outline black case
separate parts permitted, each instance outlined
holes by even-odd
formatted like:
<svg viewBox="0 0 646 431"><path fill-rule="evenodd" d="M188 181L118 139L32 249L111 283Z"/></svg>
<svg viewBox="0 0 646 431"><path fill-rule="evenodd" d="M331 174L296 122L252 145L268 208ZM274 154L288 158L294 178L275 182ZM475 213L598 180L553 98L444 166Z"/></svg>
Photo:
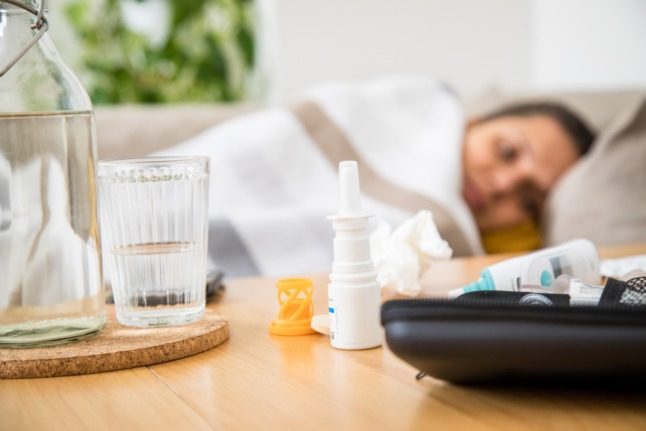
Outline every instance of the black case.
<svg viewBox="0 0 646 431"><path fill-rule="evenodd" d="M445 380L461 383L493 381L562 381L566 379L605 381L646 381L646 308L619 306L608 308L598 307L542 306L502 304L487 302L451 301L439 299L390 300L382 305L381 316L388 346L396 355L424 373Z"/></svg>

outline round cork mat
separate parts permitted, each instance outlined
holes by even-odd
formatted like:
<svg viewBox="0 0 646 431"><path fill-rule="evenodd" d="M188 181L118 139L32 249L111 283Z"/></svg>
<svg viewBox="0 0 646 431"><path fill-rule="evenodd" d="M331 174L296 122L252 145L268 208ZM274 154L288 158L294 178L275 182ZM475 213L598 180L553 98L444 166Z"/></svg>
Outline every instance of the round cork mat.
<svg viewBox="0 0 646 431"><path fill-rule="evenodd" d="M121 325L114 319L114 306L107 306L108 320L105 327L95 336L71 343L49 347L16 349L10 348L0 348L0 378L27 378L64 376L95 373L150 365L182 358L208 350L224 342L229 337L229 326L225 318L211 310L206 309L203 318L197 322L188 325L159 328L134 328Z"/></svg>

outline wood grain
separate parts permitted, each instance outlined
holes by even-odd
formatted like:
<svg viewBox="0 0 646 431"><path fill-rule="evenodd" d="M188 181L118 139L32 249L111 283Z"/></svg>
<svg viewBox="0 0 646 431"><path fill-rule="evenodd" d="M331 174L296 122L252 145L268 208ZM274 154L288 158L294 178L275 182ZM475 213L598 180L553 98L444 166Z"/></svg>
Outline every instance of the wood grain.
<svg viewBox="0 0 646 431"><path fill-rule="evenodd" d="M210 349L224 342L228 337L228 324L222 316L211 310L206 310L203 319L190 325L159 328L134 328L121 325L114 318L114 306L107 306L108 321L104 329L96 336L73 343L49 347L22 349L0 349L0 378L25 378L63 376L95 373L143 366L178 359Z"/></svg>
<svg viewBox="0 0 646 431"><path fill-rule="evenodd" d="M0 380L0 430L41 430L54 431L91 430L95 431L108 430L162 430L167 429L186 430L207 430L211 428L196 412L187 405L147 368L136 368L108 373L41 379Z"/></svg>
<svg viewBox="0 0 646 431"><path fill-rule="evenodd" d="M334 350L325 336L282 337L269 335L267 327L278 311L273 279L256 279L231 280L220 302L208 305L210 309L228 317L231 339L215 349L176 361L131 370L84 376L46 379L0 380L0 429L55 429L46 418L61 418L61 429L232 429L361 430L365 429L396 430L438 429L445 430L540 430L581 429L646 430L646 394L595 388L563 387L556 389L481 387L461 387L430 378L416 382L414 369L392 355L386 347L357 352ZM474 278L482 268L503 256L457 259L435 266L424 278L424 291L442 293ZM315 276L315 312L325 312L327 276ZM609 257L646 252L646 246L607 249L601 255Z"/></svg>

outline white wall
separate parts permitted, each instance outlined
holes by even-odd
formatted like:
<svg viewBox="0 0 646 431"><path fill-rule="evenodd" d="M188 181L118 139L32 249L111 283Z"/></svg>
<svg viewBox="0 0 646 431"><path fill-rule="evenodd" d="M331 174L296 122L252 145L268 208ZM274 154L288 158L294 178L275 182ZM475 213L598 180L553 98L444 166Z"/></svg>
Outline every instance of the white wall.
<svg viewBox="0 0 646 431"><path fill-rule="evenodd" d="M605 89L646 87L646 1L642 0L309 0L262 0L272 3L275 10L275 44L277 51L273 67L275 95L278 99L288 97L317 82L332 79L363 79L389 73L421 73L442 77L468 98L493 85L505 89L554 90Z"/></svg>
<svg viewBox="0 0 646 431"><path fill-rule="evenodd" d="M532 23L534 28L532 43L532 85L538 89L589 88L646 87L646 0L532 0Z"/></svg>
<svg viewBox="0 0 646 431"><path fill-rule="evenodd" d="M508 88L525 87L530 84L530 9L529 0L315 0L265 0L275 5L275 39L274 74L275 94L278 98L290 97L303 89L324 80L361 79L396 73L417 73L440 77L452 84L463 94L471 95L490 85L497 85Z"/></svg>

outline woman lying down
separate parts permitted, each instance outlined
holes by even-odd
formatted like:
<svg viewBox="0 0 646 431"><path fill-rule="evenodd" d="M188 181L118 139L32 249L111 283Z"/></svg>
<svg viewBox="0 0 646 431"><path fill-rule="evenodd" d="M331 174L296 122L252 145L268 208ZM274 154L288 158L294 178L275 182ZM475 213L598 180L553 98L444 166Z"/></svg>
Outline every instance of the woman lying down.
<svg viewBox="0 0 646 431"><path fill-rule="evenodd" d="M437 81L421 78L390 78L362 84L335 84L316 89L291 106L268 109L240 117L206 131L191 140L163 151L159 155L210 155L211 161L209 255L227 275L287 275L329 271L332 260L332 228L327 216L336 212L337 164L345 159L358 161L364 210L395 227L422 209L430 210L441 235L457 256L494 251L526 250L540 246L539 226L541 211L547 195L559 179L589 148L594 136L581 119L565 108L551 104L531 104L510 107L470 121L464 117L460 102L452 91Z"/></svg>

